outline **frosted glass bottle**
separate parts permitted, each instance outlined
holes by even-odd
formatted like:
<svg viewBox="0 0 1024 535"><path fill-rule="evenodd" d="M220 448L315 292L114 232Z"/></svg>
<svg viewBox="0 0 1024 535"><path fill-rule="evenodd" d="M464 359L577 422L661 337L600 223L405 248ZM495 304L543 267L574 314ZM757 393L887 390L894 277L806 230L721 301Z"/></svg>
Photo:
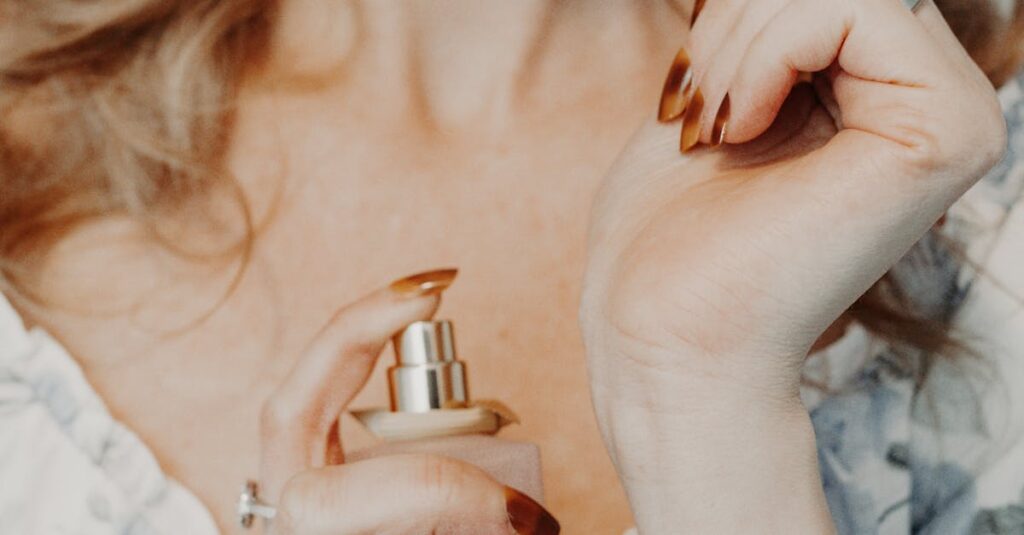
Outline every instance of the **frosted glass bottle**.
<svg viewBox="0 0 1024 535"><path fill-rule="evenodd" d="M393 338L397 363L388 370L391 404L390 410L357 411L353 413L367 428L382 440L379 445L346 454L347 460L352 461L388 455L415 453L443 455L478 466L497 480L524 493L539 502L544 502L539 448L535 444L505 440L494 436L510 418L500 404L470 401L465 363L457 359L452 324L448 320L414 322Z"/></svg>

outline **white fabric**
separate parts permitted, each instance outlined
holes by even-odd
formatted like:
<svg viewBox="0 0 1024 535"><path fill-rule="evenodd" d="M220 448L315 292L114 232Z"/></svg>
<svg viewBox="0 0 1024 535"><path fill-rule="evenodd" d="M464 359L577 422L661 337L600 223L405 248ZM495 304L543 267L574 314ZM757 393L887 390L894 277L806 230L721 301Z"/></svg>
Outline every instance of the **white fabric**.
<svg viewBox="0 0 1024 535"><path fill-rule="evenodd" d="M164 475L151 453L137 436L113 419L83 375L77 364L56 341L41 330L26 331L11 306L0 296L0 534L52 534L205 535L219 533L209 513L191 493Z"/></svg>

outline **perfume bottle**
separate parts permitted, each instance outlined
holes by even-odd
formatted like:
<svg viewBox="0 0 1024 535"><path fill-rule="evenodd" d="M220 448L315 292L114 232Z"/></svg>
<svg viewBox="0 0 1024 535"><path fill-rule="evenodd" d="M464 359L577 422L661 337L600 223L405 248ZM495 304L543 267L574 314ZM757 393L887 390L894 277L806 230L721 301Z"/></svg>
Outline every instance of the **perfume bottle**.
<svg viewBox="0 0 1024 535"><path fill-rule="evenodd" d="M349 460L358 460L387 455L414 453L443 455L476 465L502 483L518 490L539 502L544 502L539 449L535 444L505 440L494 436L503 426L516 421L515 417L502 403L491 401L470 401L465 364L457 358L452 322L446 320L418 322L411 324L392 339L397 363L388 370L391 408L353 411L353 415L381 440L380 445L346 454Z"/></svg>

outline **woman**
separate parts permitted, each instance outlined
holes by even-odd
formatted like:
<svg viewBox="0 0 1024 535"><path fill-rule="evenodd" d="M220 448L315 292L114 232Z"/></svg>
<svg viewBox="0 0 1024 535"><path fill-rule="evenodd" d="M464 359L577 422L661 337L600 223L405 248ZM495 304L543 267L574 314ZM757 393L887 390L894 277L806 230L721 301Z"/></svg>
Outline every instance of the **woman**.
<svg viewBox="0 0 1024 535"><path fill-rule="evenodd" d="M908 423L910 404L943 374L930 354L949 350L950 295L928 316L909 298L921 293L897 271L872 286L999 157L1005 136L994 92L929 1L913 13L896 0L709 2L688 36L681 14L698 14L691 4L484 2L448 3L154 2L9 5L5 15L2 231L5 291L17 311L3 325L4 480L3 521L20 532L71 530L208 533L230 526L239 482L258 476L260 498L277 508L269 530L286 533L556 532L551 514L471 467L439 458L402 457L343 464L333 427L368 378L384 341L404 324L433 316L452 271L437 271L380 289L379 275L457 264L464 272L448 303L463 326L462 351L474 355L475 388L509 398L545 451L551 502L567 532L615 532L629 522L581 396L586 385L573 323L580 270L587 271L580 310L597 420L642 532L960 532L1000 525L986 508L1011 506L1024 480L992 466L1011 466L1020 447L956 473L921 468L941 442ZM906 352L857 367L865 372L816 404L813 423L798 395L801 368L811 347L843 354L807 362L848 362L864 326ZM661 125L649 122L629 141L630 127L647 117L681 38L688 43L664 87ZM582 247L591 193L598 192L586 260ZM792 86L798 71L819 72L814 86ZM1006 41L972 43L980 60ZM842 415L869 413L855 430Z"/></svg>

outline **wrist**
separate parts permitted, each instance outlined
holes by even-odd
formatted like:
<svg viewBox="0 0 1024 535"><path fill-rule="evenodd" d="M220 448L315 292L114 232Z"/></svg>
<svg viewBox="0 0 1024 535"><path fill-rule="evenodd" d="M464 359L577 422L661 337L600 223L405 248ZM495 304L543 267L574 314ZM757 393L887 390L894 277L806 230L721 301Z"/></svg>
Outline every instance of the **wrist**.
<svg viewBox="0 0 1024 535"><path fill-rule="evenodd" d="M710 533L828 533L833 529L820 479L814 433L809 417L798 397L770 397L720 382L656 381L641 389L624 380L617 392L595 393L595 404L604 437L630 499L641 532L658 533L681 532Z"/></svg>
<svg viewBox="0 0 1024 535"><path fill-rule="evenodd" d="M603 351L615 356L602 355L602 351L589 351L589 372L594 404L598 411L639 409L681 417L698 419L710 417L735 418L756 413L763 419L786 419L796 415L806 418L806 412L799 394L800 372L787 364L788 357L784 359L765 354L758 356L726 357L705 352L661 349L648 345L643 351L618 349Z"/></svg>
<svg viewBox="0 0 1024 535"><path fill-rule="evenodd" d="M734 448L741 448L752 443L787 444L790 451L814 451L815 439L809 415L797 392L790 396L745 389L743 385L722 381L665 380L638 382L624 380L616 386L594 386L594 405L600 426L610 445L614 457L630 457L669 460L685 446L690 451L726 455ZM651 463L650 467L656 472L659 463Z"/></svg>
<svg viewBox="0 0 1024 535"><path fill-rule="evenodd" d="M609 443L616 446L615 460L642 533L830 533L833 528L819 473L813 432L807 415L767 420L754 418L718 419L696 422L690 417L674 418L656 415L647 419L629 411L615 412Z"/></svg>

